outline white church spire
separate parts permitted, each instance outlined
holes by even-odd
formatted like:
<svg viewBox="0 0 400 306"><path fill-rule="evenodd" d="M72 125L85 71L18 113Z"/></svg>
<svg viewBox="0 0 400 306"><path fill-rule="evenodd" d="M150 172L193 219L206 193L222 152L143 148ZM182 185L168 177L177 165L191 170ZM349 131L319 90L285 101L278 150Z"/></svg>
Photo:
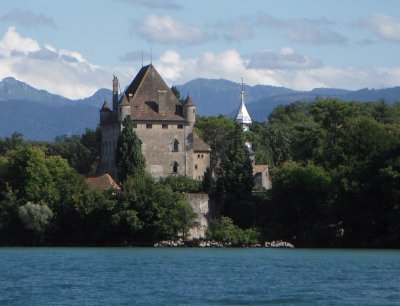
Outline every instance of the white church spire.
<svg viewBox="0 0 400 306"><path fill-rule="evenodd" d="M249 125L253 124L250 116L246 108L244 100L244 86L243 79L242 77L241 90L241 102L236 118L236 122L242 125L244 131L248 131L249 129Z"/></svg>

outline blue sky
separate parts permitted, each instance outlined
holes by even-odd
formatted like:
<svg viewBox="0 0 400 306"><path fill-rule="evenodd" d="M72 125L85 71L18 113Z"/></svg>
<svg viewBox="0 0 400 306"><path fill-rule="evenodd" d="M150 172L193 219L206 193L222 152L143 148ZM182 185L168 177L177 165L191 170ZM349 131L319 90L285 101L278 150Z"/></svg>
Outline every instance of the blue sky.
<svg viewBox="0 0 400 306"><path fill-rule="evenodd" d="M30 84L35 87L72 98L81 98L93 94L97 89L110 86L113 75L118 75L122 89L131 81L142 64L142 53L145 65L151 61L169 85L178 85L198 77L227 79L237 82L243 77L248 85L265 84L307 90L317 87L333 87L352 89L400 86L400 0L333 0L248 0L244 1L222 0L99 0L95 1L71 0L0 0L0 79L10 76Z"/></svg>

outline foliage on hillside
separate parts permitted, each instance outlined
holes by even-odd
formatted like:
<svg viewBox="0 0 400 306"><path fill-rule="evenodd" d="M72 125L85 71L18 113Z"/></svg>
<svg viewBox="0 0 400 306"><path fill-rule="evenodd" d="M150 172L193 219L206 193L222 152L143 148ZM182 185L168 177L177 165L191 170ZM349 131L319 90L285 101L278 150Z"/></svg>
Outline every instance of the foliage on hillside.
<svg viewBox="0 0 400 306"><path fill-rule="evenodd" d="M400 247L400 104L344 102L332 99L317 99L311 103L300 102L278 107L269 116L267 124L255 122L249 132L244 132L230 119L223 117L198 117L195 130L212 148L212 162L201 185L185 177L170 177L157 184L145 174L139 177L127 174L120 193L91 190L79 173L87 175L94 172L100 151L100 131L88 131L82 136L63 136L53 144L25 142L20 134L13 134L10 138L0 139L0 245L147 245L163 239L173 239L185 235L194 222L194 212L181 193L204 190L208 192L222 218L210 226L209 237L238 245L266 240L287 240L298 246L339 247ZM272 190L252 193L251 166L248 162L249 154L244 145L245 140L252 142L257 163L269 163L273 179Z"/></svg>
<svg viewBox="0 0 400 306"><path fill-rule="evenodd" d="M244 137L251 142L256 153L256 163L269 163L273 176L272 189L265 194L254 194L244 197L225 197L225 201L220 201L220 195L213 190L210 194L219 200L221 213L232 218L233 222L244 228L256 227L262 229L265 239L286 239L299 246L400 247L400 194L398 190L400 183L400 103L389 105L382 101L375 103L345 102L334 99L317 99L311 103L297 102L289 105L277 107L269 116L267 124L258 123L252 124L250 132L245 133ZM229 125L224 118L214 117L210 118L200 118L199 133L216 136L203 138L217 149L214 166L221 165L223 153L217 148L226 148L226 138ZM212 122L212 131L204 122ZM207 181L207 186L214 186Z"/></svg>
<svg viewBox="0 0 400 306"><path fill-rule="evenodd" d="M186 236L190 227L195 224L195 213L181 192L174 192L168 185L157 183L145 174L140 177L128 176L122 187L122 192L93 190L67 161L59 156L46 155L45 148L24 143L13 148L0 157L0 245L149 245L159 240L174 239Z"/></svg>

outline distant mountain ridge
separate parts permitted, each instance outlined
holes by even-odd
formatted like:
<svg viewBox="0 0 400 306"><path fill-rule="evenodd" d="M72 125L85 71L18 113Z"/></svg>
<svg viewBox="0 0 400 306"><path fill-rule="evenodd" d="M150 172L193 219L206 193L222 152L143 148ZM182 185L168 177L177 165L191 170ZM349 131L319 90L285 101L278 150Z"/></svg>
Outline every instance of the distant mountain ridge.
<svg viewBox="0 0 400 306"><path fill-rule="evenodd" d="M65 134L70 135L83 133L86 128L96 128L99 122L99 110L104 100L111 102L113 92L109 89L100 89L91 96L83 99L73 100L38 89L9 77L0 81L0 137L8 137L15 131L23 134L26 139L52 141L57 136ZM244 85L245 101L249 112L253 119L259 121L265 121L270 112L278 105L291 103L295 101L311 101L318 97L324 97L339 98L346 101L377 101L383 99L389 103L400 101L400 87L396 87L384 89L362 89L355 91L331 88L317 88L310 91L298 91L288 88L263 85L250 86ZM234 116L240 102L241 84L222 79L209 79L199 78L177 86L183 98L190 94L197 106L197 114L202 115L216 115L220 114Z"/></svg>
<svg viewBox="0 0 400 306"><path fill-rule="evenodd" d="M313 101L316 97L329 98L338 98L347 101L358 101L363 102L378 101L382 99L389 103L400 101L400 86L391 88L379 89L362 89L354 91L344 89L328 88L316 88L309 91L299 91L283 87L276 87L268 85L262 85L250 86L244 85L246 105L252 119L258 121L265 121L273 109L279 105L284 104L288 104L297 101ZM176 87L180 90L182 98L190 94L197 105L198 113L204 115L213 115L220 114L234 116L240 103L240 94L241 88L240 84L224 80L196 79Z"/></svg>

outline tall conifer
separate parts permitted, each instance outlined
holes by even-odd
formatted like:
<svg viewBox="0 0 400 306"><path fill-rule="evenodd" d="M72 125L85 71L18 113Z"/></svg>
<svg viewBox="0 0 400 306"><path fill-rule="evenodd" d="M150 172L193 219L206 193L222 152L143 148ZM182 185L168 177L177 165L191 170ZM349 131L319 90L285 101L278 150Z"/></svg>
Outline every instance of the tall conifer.
<svg viewBox="0 0 400 306"><path fill-rule="evenodd" d="M141 148L141 140L137 136L133 128L133 124L130 116L126 116L123 122L123 129L118 140L116 155L117 174L120 181L123 182L127 179L128 176L142 176L145 171L145 158L142 153Z"/></svg>

